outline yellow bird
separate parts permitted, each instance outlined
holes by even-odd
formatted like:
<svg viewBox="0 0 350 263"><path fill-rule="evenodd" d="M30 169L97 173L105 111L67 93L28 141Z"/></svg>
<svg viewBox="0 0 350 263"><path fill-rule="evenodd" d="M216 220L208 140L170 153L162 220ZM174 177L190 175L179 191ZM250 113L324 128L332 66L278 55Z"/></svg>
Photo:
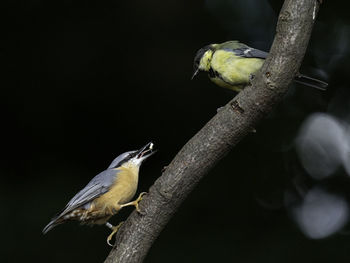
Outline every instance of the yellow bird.
<svg viewBox="0 0 350 263"><path fill-rule="evenodd" d="M237 41L228 41L220 44L211 44L204 47L197 51L194 61L194 72L192 79L201 71L207 72L210 79L216 84L222 87L238 92L242 90L245 86L249 85L251 79L262 66L268 53L248 46ZM294 81L301 84L322 90L326 89L328 85L327 83L307 76L299 73L295 78Z"/></svg>
<svg viewBox="0 0 350 263"><path fill-rule="evenodd" d="M107 238L107 242L110 246L110 241L113 236L118 230L122 223L115 227L107 221L123 207L130 206L135 206L137 211L140 212L138 204L145 192L141 193L137 199L130 202L137 190L139 173L139 169L143 161L155 153L152 141L139 150L125 152L114 159L110 166L107 169L96 176L80 191L69 201L64 210L51 220L49 224L43 229L43 233L45 234L54 227L65 222L75 220L87 225L100 224L104 224L113 231Z"/></svg>

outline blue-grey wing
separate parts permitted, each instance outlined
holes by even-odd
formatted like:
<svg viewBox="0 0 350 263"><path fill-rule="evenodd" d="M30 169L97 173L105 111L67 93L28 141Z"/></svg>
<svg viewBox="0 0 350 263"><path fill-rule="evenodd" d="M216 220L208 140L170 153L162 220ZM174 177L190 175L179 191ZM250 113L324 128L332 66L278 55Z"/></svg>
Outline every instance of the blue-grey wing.
<svg viewBox="0 0 350 263"><path fill-rule="evenodd" d="M254 48L252 48L245 44L241 43L238 41L229 41L222 43L219 48L220 50L224 50L235 53L235 55L242 57L249 58L257 58L264 59L267 57L268 53Z"/></svg>
<svg viewBox="0 0 350 263"><path fill-rule="evenodd" d="M242 48L238 48L233 50L236 55L241 57L250 58L259 58L264 59L267 57L268 53L260 50L248 47L244 47Z"/></svg>
<svg viewBox="0 0 350 263"><path fill-rule="evenodd" d="M95 176L89 183L70 200L62 213L60 213L59 217L72 211L75 209L88 203L107 192L113 184L116 179L118 174L118 170L114 169L108 169Z"/></svg>

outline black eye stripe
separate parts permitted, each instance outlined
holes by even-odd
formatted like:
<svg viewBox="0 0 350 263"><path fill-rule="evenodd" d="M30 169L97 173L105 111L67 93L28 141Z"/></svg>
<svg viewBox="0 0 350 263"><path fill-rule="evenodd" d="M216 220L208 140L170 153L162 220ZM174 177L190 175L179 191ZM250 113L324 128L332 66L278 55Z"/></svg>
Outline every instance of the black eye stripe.
<svg viewBox="0 0 350 263"><path fill-rule="evenodd" d="M123 159L114 166L114 168L120 167L121 165L127 162L131 159L136 156L137 152L135 153L130 153Z"/></svg>
<svg viewBox="0 0 350 263"><path fill-rule="evenodd" d="M124 163L128 162L128 161L133 157L129 156L127 157L121 161L115 166L116 168L120 166Z"/></svg>

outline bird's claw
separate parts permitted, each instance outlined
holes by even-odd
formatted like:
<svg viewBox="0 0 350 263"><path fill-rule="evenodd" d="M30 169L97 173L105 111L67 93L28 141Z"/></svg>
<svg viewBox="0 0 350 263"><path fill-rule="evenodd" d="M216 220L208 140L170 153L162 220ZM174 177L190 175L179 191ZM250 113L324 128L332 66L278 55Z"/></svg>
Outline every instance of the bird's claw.
<svg viewBox="0 0 350 263"><path fill-rule="evenodd" d="M131 202L121 205L120 205L119 209L120 207L120 209L127 206L135 206L137 212L141 214L144 214L140 211L139 207L139 203L143 198L144 195L148 193L144 192L142 192L137 199Z"/></svg>
<svg viewBox="0 0 350 263"><path fill-rule="evenodd" d="M110 241L112 239L112 235L111 237L112 233L109 237L108 235L107 242L107 244L112 247L113 247L115 246L111 244Z"/></svg>
<svg viewBox="0 0 350 263"><path fill-rule="evenodd" d="M141 192L139 196L135 201L135 207L137 212L141 214L142 214L141 210L139 208L139 203L143 198L144 195L148 193L146 192L142 192L142 194Z"/></svg>
<svg viewBox="0 0 350 263"><path fill-rule="evenodd" d="M117 226L113 226L112 228L113 230L111 234L107 237L107 244L112 247L113 247L115 246L110 243L110 242L112 238L116 233L119 229L123 223L124 222L120 222Z"/></svg>

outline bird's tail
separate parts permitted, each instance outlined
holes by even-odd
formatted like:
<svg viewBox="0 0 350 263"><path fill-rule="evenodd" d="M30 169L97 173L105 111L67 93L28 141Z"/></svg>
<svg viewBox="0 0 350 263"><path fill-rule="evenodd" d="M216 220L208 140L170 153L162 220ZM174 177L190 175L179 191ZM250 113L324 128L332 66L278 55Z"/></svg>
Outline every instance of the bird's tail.
<svg viewBox="0 0 350 263"><path fill-rule="evenodd" d="M321 90L326 90L328 85L329 84L325 82L302 74L298 74L294 79L295 82L311 87Z"/></svg>
<svg viewBox="0 0 350 263"><path fill-rule="evenodd" d="M53 228L58 225L63 223L63 220L59 218L55 217L57 218L54 218L50 221L48 225L46 225L42 231L43 234L45 234Z"/></svg>

